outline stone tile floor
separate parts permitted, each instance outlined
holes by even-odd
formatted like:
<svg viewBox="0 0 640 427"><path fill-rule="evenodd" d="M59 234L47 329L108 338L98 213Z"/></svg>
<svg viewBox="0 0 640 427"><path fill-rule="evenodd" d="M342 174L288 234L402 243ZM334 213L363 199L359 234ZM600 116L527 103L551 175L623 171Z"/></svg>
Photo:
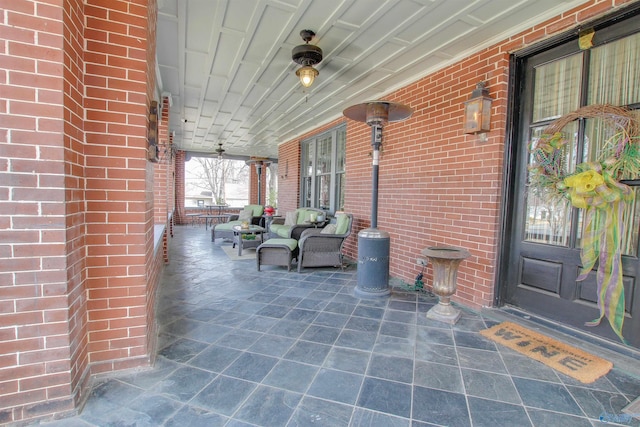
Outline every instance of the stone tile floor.
<svg viewBox="0 0 640 427"><path fill-rule="evenodd" d="M80 415L42 425L61 427L104 426L323 426L421 427L432 426L608 426L627 404L640 394L640 380L615 369L593 384L585 385L481 337L477 332L497 322L467 309L455 327L426 319L425 313L437 300L428 294L411 292L395 286L391 297L380 300L357 299L352 294L358 278L353 267L343 272L337 269L307 269L300 274L270 265L257 272L254 260L229 261L220 246L229 243L212 243L203 228L177 227L171 243L170 263L165 269L159 291L158 316L160 330L158 354L154 368L124 372L96 378L90 397ZM622 421L617 424L639 426L639 420Z"/></svg>

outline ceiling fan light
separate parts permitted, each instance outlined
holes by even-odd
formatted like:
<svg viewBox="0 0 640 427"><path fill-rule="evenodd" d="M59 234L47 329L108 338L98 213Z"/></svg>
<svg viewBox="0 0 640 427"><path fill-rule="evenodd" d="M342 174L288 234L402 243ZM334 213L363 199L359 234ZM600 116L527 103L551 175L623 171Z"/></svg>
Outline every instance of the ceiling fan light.
<svg viewBox="0 0 640 427"><path fill-rule="evenodd" d="M222 160L223 156L223 154L226 150L225 151L222 147L222 143L219 143L219 148L215 150L214 150L218 155L218 159L221 160Z"/></svg>
<svg viewBox="0 0 640 427"><path fill-rule="evenodd" d="M302 85L307 88L313 84L315 78L320 73L316 69L310 66L303 66L296 71L296 74L299 78Z"/></svg>

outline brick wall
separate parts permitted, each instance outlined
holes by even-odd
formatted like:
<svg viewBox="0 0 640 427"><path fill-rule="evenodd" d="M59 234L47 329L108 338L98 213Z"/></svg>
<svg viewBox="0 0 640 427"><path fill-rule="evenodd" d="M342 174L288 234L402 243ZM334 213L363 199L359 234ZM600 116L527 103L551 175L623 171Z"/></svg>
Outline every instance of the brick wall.
<svg viewBox="0 0 640 427"><path fill-rule="evenodd" d="M475 54L392 93L381 99L410 105L414 110L413 115L405 121L388 124L384 129L383 148L380 161L379 186L378 227L391 235L390 275L411 284L420 270L415 261L425 247L440 244L459 246L469 249L473 256L461 264L458 276L458 290L453 300L474 308L493 305L499 236L499 218L506 123L509 53L576 26L580 23L625 2L608 0L591 2ZM357 260L357 233L370 225L371 203L371 130L366 124L348 120L347 130L345 211L354 214L354 233L344 246L346 255ZM486 142L480 142L476 137L462 133L463 105L479 81L486 81L493 101L491 131ZM279 210L283 212L298 207L299 176L280 181ZM294 155L301 139L326 130L327 125L299 138L280 145L279 150L280 165L288 159L299 169L299 156ZM432 274L428 267L424 283L429 284ZM336 120L328 126L339 124L342 120Z"/></svg>
<svg viewBox="0 0 640 427"><path fill-rule="evenodd" d="M300 176L300 158L301 154L300 147L300 139L288 142L279 146L278 167L279 171L278 184L278 195L277 206L278 214L283 215L288 211L293 211L298 207L300 198L300 188L299 184Z"/></svg>
<svg viewBox="0 0 640 427"><path fill-rule="evenodd" d="M84 128L83 114L84 102L84 64L83 55L84 37L82 31L85 19L82 0L69 1L64 11L64 37L63 50L65 57L65 86L64 97L66 130L63 135L65 140L66 200L65 198L66 214L67 288L68 292L67 303L69 307L69 329L71 386L70 391L71 399L76 407L83 398L88 388L89 375L87 299L85 287L86 275L86 228L85 195L86 181L85 177ZM58 411L47 403L42 404L42 413ZM24 418L30 418L39 414L24 414Z"/></svg>
<svg viewBox="0 0 640 427"><path fill-rule="evenodd" d="M155 346L154 295L161 269L163 252L153 252L153 167L146 160L147 108L155 90L155 1L133 1L69 0L52 2L19 0L2 2L0 58L0 310L0 423L14 423L75 410L88 390L89 373L147 364Z"/></svg>
<svg viewBox="0 0 640 427"><path fill-rule="evenodd" d="M75 388L81 380L87 362L85 349L86 303L82 288L84 276L83 166L82 83L82 37L64 37L65 30L76 28L83 20L81 2L69 2L66 10L60 7L31 1L3 2L3 12L0 16L0 86L0 228L0 374L0 424L37 416L50 411L61 412L73 409Z"/></svg>

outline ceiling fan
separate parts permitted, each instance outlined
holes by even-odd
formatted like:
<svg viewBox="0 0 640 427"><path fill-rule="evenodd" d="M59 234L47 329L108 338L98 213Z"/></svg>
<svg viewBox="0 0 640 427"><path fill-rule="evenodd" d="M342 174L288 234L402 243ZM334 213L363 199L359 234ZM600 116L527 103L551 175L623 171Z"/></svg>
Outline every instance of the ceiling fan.
<svg viewBox="0 0 640 427"><path fill-rule="evenodd" d="M311 30L305 30L300 31L300 35L305 42L305 44L299 45L293 48L292 53L292 60L298 64L303 66L296 71L296 74L299 78L302 85L307 88L311 86L315 78L320 73L313 66L322 61L323 57L323 53L321 48L317 46L309 44L309 43L316 34Z"/></svg>
<svg viewBox="0 0 640 427"><path fill-rule="evenodd" d="M219 147L215 150L213 151L218 154L218 159L222 159L223 155L223 154L226 150L225 151L222 147L223 144L222 143L218 143Z"/></svg>

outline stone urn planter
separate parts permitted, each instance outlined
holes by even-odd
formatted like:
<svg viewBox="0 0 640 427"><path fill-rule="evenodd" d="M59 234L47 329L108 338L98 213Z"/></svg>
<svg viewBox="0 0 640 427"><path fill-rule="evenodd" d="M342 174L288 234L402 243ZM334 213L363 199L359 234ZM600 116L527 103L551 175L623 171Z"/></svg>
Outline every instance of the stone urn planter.
<svg viewBox="0 0 640 427"><path fill-rule="evenodd" d="M428 258L432 264L433 270L433 293L438 296L440 302L427 312L427 318L451 324L455 324L459 319L461 315L460 310L452 306L450 302L450 297L455 293L457 286L457 273L460 262L471 255L466 249L448 246L434 246L423 249L422 254Z"/></svg>

